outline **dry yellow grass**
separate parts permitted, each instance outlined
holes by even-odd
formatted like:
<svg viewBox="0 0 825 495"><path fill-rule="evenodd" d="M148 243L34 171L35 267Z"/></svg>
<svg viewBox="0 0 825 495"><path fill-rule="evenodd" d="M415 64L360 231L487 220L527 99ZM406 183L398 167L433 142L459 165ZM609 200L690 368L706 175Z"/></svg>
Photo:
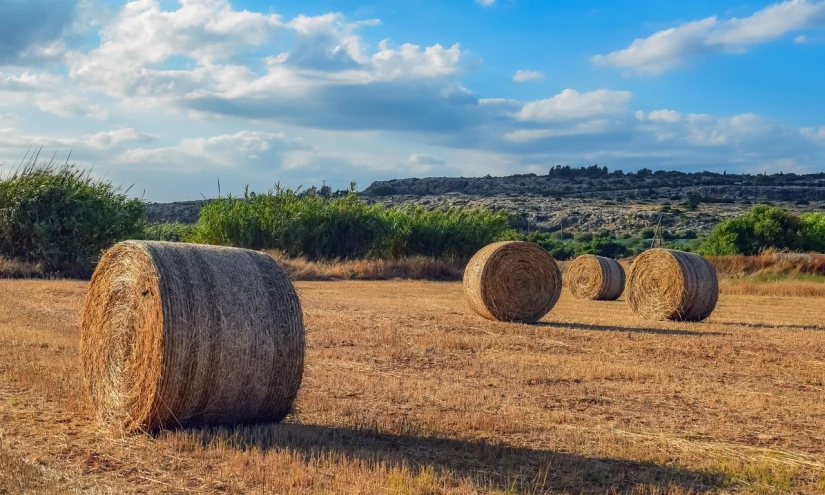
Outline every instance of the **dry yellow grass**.
<svg viewBox="0 0 825 495"><path fill-rule="evenodd" d="M613 493L782 492L819 493L825 486L825 306L800 298L722 295L715 313L703 323L643 322L629 313L624 302L581 301L564 292L555 309L536 326L491 322L478 317L465 304L460 283L406 282L298 282L307 326L307 370L294 415L285 424L175 431L154 436L117 437L99 431L83 404L77 365L77 317L87 286L86 282L3 280L0 287L0 492L67 493L518 493L570 492Z"/></svg>

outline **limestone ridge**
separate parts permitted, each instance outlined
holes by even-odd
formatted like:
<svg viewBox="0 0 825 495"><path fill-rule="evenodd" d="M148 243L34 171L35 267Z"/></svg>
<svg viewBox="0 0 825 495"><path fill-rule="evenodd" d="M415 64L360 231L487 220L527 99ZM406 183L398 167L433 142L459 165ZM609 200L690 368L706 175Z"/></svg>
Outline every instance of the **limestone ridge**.
<svg viewBox="0 0 825 495"><path fill-rule="evenodd" d="M707 233L721 220L747 212L752 204L770 202L797 213L825 209L825 174L728 175L707 172L697 173L643 171L626 174L591 167L584 169L555 168L547 175L528 174L505 177L453 178L444 177L400 179L374 182L361 193L364 200L389 206L421 206L425 208L478 207L507 211L513 214L513 225L521 230L598 232L607 231L618 236L626 234L635 236L661 222L662 227L672 232L688 235ZM183 202L148 205L147 218L149 222L176 221L186 223L195 223L204 201Z"/></svg>
<svg viewBox="0 0 825 495"><path fill-rule="evenodd" d="M654 172L642 173L619 174L611 173L599 176L588 176L581 174L570 176L525 174L502 177L455 178L443 177L397 179L373 182L362 194L373 196L412 195L440 195L450 193L484 196L516 194L556 197L572 196L579 197L618 198L686 196L692 194L708 199L720 200L783 201L816 201L825 200L825 174L798 175L794 174L770 175L731 175L706 172L690 173L662 171Z"/></svg>

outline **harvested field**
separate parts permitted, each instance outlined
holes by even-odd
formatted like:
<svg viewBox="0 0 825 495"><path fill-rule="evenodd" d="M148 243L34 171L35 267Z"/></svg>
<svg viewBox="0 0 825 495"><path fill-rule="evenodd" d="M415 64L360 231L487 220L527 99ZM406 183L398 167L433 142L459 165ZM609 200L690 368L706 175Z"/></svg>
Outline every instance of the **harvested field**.
<svg viewBox="0 0 825 495"><path fill-rule="evenodd" d="M285 424L172 431L153 436L120 436L100 431L82 398L77 355L77 321L87 282L0 279L0 493L314 493L542 493L546 492L695 493L699 492L818 493L825 489L825 306L811 299L722 293L715 311L705 323L647 322L632 315L624 302L575 301L566 290L552 311L535 326L487 321L475 315L465 303L460 282L297 282L307 327L307 368L294 413Z"/></svg>

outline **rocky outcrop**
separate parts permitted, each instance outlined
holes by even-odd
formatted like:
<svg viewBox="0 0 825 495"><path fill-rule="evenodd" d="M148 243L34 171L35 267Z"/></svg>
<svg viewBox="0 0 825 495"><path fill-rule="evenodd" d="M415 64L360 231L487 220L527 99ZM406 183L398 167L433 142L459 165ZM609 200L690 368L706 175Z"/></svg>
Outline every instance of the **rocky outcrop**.
<svg viewBox="0 0 825 495"><path fill-rule="evenodd" d="M413 178L374 182L362 193L367 196L380 197L402 195L435 196L456 192L478 196L517 195L535 195L553 197L565 197L569 196L613 199L630 198L644 198L649 199L666 198L679 199L692 195L711 200L790 201L814 201L825 200L825 181L820 174L809 176L750 176L687 174L675 172L639 176L632 174L617 176L563 178L531 174L502 177L458 178Z"/></svg>
<svg viewBox="0 0 825 495"><path fill-rule="evenodd" d="M146 218L148 222L153 223L177 222L190 224L196 223L201 209L206 201L202 200L189 201L166 203L149 203L147 206Z"/></svg>
<svg viewBox="0 0 825 495"><path fill-rule="evenodd" d="M644 174L603 174L598 177L559 177L530 174L506 177L401 179L375 182L360 194L366 201L391 206L421 206L425 208L478 207L506 211L512 214L512 225L521 230L555 231L561 229L586 232L608 231L617 235L636 235L659 224L673 233L707 233L721 220L744 213L753 203L770 202L796 212L822 210L825 205L825 174L810 175L740 176L704 173L688 174L677 172L649 172ZM195 223L204 201L149 204L147 218L151 222Z"/></svg>

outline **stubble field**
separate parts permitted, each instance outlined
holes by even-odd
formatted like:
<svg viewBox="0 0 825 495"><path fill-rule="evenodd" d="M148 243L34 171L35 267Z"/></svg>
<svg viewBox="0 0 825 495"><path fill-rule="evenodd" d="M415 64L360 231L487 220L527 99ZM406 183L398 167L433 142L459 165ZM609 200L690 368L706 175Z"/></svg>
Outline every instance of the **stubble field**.
<svg viewBox="0 0 825 495"><path fill-rule="evenodd" d="M825 307L819 298L722 294L716 312L705 323L658 323L642 321L630 314L624 302L584 302L572 299L566 289L557 307L536 326L488 322L472 314L464 300L459 282L298 282L307 326L307 368L295 411L284 424L188 430L124 437L98 429L81 393L76 349L78 316L87 282L0 280L0 493L543 493L547 492L690 493L696 492L825 493Z"/></svg>

